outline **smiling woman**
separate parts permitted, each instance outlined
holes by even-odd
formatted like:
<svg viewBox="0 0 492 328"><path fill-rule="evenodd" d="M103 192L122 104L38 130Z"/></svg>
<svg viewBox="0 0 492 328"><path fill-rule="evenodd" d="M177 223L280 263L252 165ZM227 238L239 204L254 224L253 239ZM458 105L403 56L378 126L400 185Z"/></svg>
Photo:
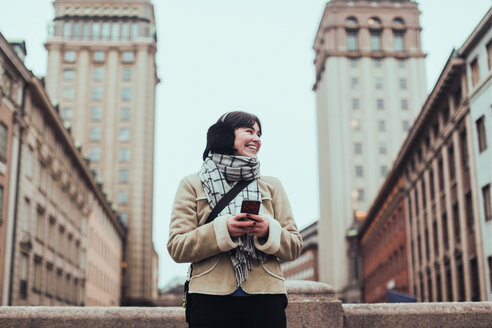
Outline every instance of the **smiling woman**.
<svg viewBox="0 0 492 328"><path fill-rule="evenodd" d="M223 115L207 131L207 145L203 154L203 164L199 173L185 177L178 188L173 207L170 226L170 234L167 247L172 258L177 262L192 262L187 283L189 288L186 299L186 317L190 327L286 327L285 309L287 302L284 278L277 259L288 261L298 258L302 247L302 240L295 223L287 197L278 179L260 175L260 164L257 159L261 144L261 123L255 115L243 112L231 112Z"/></svg>

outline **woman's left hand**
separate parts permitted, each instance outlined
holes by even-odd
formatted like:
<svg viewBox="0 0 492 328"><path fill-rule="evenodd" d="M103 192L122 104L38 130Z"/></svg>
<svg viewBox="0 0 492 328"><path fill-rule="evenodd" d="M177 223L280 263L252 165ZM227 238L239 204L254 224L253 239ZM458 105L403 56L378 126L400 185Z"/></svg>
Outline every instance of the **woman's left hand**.
<svg viewBox="0 0 492 328"><path fill-rule="evenodd" d="M257 215L253 214L246 214L246 220L251 220L252 224L252 225L248 227L247 233L248 233L259 238L268 236L269 228L269 224L268 219L260 214Z"/></svg>

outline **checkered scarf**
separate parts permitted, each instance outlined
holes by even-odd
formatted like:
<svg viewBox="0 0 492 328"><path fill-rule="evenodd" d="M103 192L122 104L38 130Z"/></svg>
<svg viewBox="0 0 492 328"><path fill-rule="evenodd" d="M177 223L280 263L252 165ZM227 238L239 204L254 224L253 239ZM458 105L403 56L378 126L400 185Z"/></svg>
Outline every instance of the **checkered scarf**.
<svg viewBox="0 0 492 328"><path fill-rule="evenodd" d="M260 175L260 163L254 158L242 156L227 155L210 153L203 163L199 175L201 180L210 206L213 209L221 198L232 188L235 183L242 180L256 180L251 183L238 194L217 216L228 214L233 215L240 213L242 203L243 199L254 200L261 200L261 195L257 179ZM233 241L238 243L238 247L228 252L230 258L233 266L238 288L248 277L248 271L252 270L251 258L264 263L266 260L266 255L255 248L253 236L246 234L240 237L232 237ZM228 182L233 182L231 187Z"/></svg>

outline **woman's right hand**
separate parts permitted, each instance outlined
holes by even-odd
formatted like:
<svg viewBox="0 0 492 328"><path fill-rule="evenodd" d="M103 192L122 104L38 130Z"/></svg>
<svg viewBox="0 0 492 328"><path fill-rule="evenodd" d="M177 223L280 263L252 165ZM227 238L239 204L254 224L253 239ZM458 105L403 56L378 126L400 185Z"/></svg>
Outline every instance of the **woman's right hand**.
<svg viewBox="0 0 492 328"><path fill-rule="evenodd" d="M231 216L226 220L227 228L231 237L238 237L243 235L248 232L249 229L254 226L254 221L248 220L246 219L247 215L246 213L240 213L234 216Z"/></svg>

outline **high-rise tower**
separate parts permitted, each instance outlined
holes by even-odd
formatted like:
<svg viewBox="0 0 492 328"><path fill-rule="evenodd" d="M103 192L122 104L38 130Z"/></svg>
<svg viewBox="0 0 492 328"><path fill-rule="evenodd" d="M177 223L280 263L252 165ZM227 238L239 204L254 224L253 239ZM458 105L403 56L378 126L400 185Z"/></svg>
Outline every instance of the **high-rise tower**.
<svg viewBox="0 0 492 328"><path fill-rule="evenodd" d="M366 211L385 176L426 96L424 60L425 56L421 50L419 17L420 13L416 2L408 0L333 0L327 3L314 44L316 73L315 89L317 100L317 110L320 193L319 250L319 268L320 280L331 284L343 299L348 280L347 244L345 236L353 220L352 195L357 194L357 210Z"/></svg>
<svg viewBox="0 0 492 328"><path fill-rule="evenodd" d="M99 181L103 182L109 198L113 203L123 222L127 224L128 230L125 253L126 261L123 288L123 296L128 304L144 304L151 300L154 287L152 270L154 249L152 239L153 168L155 99L155 90L158 80L155 61L156 47L156 38L153 6L149 0L54 0L55 15L50 36L45 46L48 51L48 63L46 86L52 101L59 104L59 109L66 125L71 127L75 142L82 145L82 152L92 160L90 166Z"/></svg>

